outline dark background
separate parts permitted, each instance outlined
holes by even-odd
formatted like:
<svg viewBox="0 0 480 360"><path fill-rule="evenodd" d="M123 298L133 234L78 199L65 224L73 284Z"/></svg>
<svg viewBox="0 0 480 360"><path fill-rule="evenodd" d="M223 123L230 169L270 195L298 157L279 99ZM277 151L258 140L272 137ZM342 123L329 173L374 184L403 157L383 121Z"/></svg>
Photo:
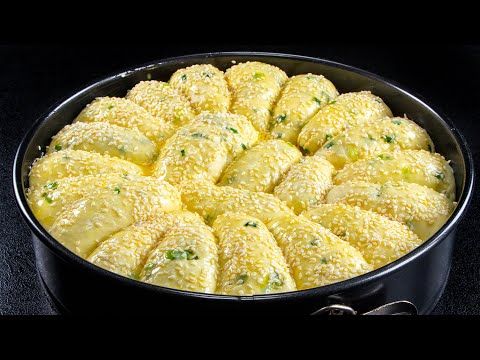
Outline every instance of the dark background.
<svg viewBox="0 0 480 360"><path fill-rule="evenodd" d="M431 44L415 45L400 43L394 45L358 44L299 43L288 45L248 45L248 43L215 45L181 44L154 42L133 45L131 41L122 44L118 39L115 43L101 42L92 45L76 44L67 45L53 44L0 44L0 177L0 314L55 314L42 290L36 274L34 258L28 228L23 222L16 207L12 188L11 171L15 150L21 138L36 118L51 105L75 91L98 79L133 66L171 56L213 51L234 51L247 50L281 52L319 57L359 67L395 81L421 95L430 105L446 114L467 138L474 156L475 164L479 165L480 95L480 45ZM450 278L444 294L435 310L434 314L480 314L480 244L477 238L479 225L479 196L476 192L469 210L459 227Z"/></svg>

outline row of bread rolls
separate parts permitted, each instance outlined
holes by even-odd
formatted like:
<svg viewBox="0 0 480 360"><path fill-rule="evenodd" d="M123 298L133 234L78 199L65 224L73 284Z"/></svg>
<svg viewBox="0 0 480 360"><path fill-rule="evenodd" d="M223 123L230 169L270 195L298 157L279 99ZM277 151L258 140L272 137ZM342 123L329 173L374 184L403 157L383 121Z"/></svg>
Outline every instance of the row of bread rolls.
<svg viewBox="0 0 480 360"><path fill-rule="evenodd" d="M106 174L94 176L88 175L73 178L67 177L33 190L29 198L36 216L59 241L81 256L87 256L105 237L143 219L154 217L164 211L180 209L180 201L174 197L175 189L167 183L150 177L139 177L134 175ZM324 226L359 250L362 257L356 257L369 264L356 270L383 266L414 248L421 240L406 226L352 206L331 204L318 206L306 212L305 216ZM217 217L229 212L244 213L268 224L275 223L277 229L285 229L279 232L272 231L278 241L283 236L292 241L299 241L300 228L304 225L309 229L305 234L305 238L318 237L318 227L311 224L305 225L305 218L297 216L281 201L270 194L214 185L209 181L185 182L181 189L183 202L189 209L202 215L207 223L212 224ZM424 231L430 219L441 218L442 210L445 217L449 212L440 194L430 191L437 195L437 204L429 205L431 194L424 194L424 188L413 184L405 189L396 184L386 183L382 193L376 194L382 189L367 183L347 183L347 187L334 187L328 194L328 201L358 205L381 213ZM310 280L298 288L318 286L350 277L358 273L345 271L335 278L318 269L314 270L303 263L314 258L309 247L303 249L300 242L293 249L300 252L288 261L289 265L296 274L295 280L299 282L307 271ZM388 200L393 198L399 203L412 204L413 208L393 206ZM338 271L341 267L339 261L332 262L331 272ZM289 248L284 244L281 248L288 260ZM322 250L323 262L331 259L325 254L333 254ZM376 235L367 232L368 223ZM332 242L332 234L328 234L328 245ZM314 249L325 241L321 237ZM345 247L345 241L333 243ZM292 259L303 259L300 265ZM425 211L426 203L430 212Z"/></svg>
<svg viewBox="0 0 480 360"><path fill-rule="evenodd" d="M342 127L362 122L356 119L366 112L372 118L391 114L383 102L378 103L371 99L380 99L366 92L344 94L337 99L338 93L333 84L323 76L310 74L299 75L288 78L284 72L275 66L258 62L248 62L233 66L224 73L213 66L207 64L190 66L174 73L168 83L154 80L142 81L129 90L125 98L102 97L97 99L87 106L76 118L76 122L83 122L90 125L75 125L82 128L69 135L61 132L51 151L57 147L89 150L111 132L116 134L119 130L115 126L139 131L153 143L161 147L164 143L179 127L189 124L195 116L203 111L214 113L230 111L235 114L244 115L264 137L280 138L295 144L300 131L305 124L317 129L317 123L329 122L338 123L339 114L328 109L342 104L346 107L359 102L364 102L366 107L371 110L361 112ZM124 143L118 140L110 143L108 148L99 148L104 152L142 164L149 164L152 158L138 159L130 151L147 141L138 134L127 131L129 138ZM112 129L98 129L92 124L98 122L114 125ZM83 131L94 135L99 131L103 132L92 142L89 136L82 136ZM298 143L307 151L306 141Z"/></svg>
<svg viewBox="0 0 480 360"><path fill-rule="evenodd" d="M219 219L226 221L235 218L235 214L248 214L250 220L244 222L244 226L264 229L263 224L270 231L280 247L290 269L298 289L304 289L323 285L350 278L385 265L397 259L419 245L422 241L408 226L376 213L341 203L325 204L311 209L299 216L294 213L273 195L260 192L254 192L247 190L216 186L206 181L182 185L181 190L182 200L188 209L201 215L208 224L213 224L214 230ZM217 235L222 237L221 230Z"/></svg>

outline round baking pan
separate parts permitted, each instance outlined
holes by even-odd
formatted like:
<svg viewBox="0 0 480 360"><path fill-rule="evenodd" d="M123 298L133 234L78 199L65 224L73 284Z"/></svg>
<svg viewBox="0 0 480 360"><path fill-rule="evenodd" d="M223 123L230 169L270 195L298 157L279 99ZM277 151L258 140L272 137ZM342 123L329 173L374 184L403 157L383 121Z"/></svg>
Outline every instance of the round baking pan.
<svg viewBox="0 0 480 360"><path fill-rule="evenodd" d="M383 305L399 301L411 302L421 314L429 313L440 297L448 279L456 229L472 195L474 178L472 157L464 138L447 118L431 108L417 96L388 80L356 68L326 60L294 55L270 53L231 52L199 54L166 59L123 72L96 82L56 105L39 118L19 145L14 164L13 179L16 199L22 214L31 230L38 270L47 292L59 309L64 312L93 314L97 313L188 314L217 313L270 313L274 314L351 313L364 313ZM386 266L358 277L321 287L287 293L251 296L230 296L198 293L171 289L139 282L102 269L75 255L51 237L35 218L28 205L25 192L28 187L29 168L57 132L72 121L81 110L97 96L122 96L139 81L151 79L167 81L172 73L180 68L201 63L209 63L223 70L238 62L261 61L280 67L290 76L309 72L323 75L332 81L340 92L368 90L383 98L394 114L400 116L406 115L427 130L435 144L437 151L450 160L455 176L457 206L450 218L430 239L405 256Z"/></svg>

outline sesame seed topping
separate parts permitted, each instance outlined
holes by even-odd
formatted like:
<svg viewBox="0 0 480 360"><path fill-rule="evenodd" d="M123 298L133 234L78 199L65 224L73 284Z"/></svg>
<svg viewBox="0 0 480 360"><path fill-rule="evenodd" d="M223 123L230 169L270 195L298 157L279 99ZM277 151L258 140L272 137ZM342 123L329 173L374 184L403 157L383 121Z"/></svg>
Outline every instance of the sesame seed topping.
<svg viewBox="0 0 480 360"><path fill-rule="evenodd" d="M150 72L122 98L108 96L95 99L83 109L72 124L63 127L30 168L28 202L38 220L59 242L96 265L139 281L183 290L244 296L301 290L326 285L362 274L390 263L417 247L447 221L455 205L455 182L450 162L434 151L434 145L426 131L407 117L394 117L382 99L368 91L339 94L334 85L322 75L302 74L289 77L279 67L255 61L240 63L234 61L225 72L209 64L198 64L176 70L167 82L153 80Z"/></svg>

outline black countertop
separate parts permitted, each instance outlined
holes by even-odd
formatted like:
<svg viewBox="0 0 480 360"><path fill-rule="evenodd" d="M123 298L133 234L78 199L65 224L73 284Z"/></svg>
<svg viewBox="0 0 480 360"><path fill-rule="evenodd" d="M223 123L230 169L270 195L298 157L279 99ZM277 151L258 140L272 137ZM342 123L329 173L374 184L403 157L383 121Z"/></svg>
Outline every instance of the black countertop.
<svg viewBox="0 0 480 360"><path fill-rule="evenodd" d="M423 96L433 107L442 110L465 135L470 145L477 167L480 159L479 147L480 113L479 108L480 46L402 45L391 46L363 45L328 45L316 44L251 46L247 45L150 45L78 45L74 46L46 45L0 45L0 164L1 168L0 211L0 314L55 314L39 283L28 229L17 211L12 189L11 172L15 150L21 138L36 118L53 103L97 79L129 67L170 56L201 52L247 50L281 52L320 57L359 67L393 80ZM478 239L480 205L478 193L475 193L470 209L459 226L450 278L443 296L434 311L435 314L480 314L480 243Z"/></svg>

